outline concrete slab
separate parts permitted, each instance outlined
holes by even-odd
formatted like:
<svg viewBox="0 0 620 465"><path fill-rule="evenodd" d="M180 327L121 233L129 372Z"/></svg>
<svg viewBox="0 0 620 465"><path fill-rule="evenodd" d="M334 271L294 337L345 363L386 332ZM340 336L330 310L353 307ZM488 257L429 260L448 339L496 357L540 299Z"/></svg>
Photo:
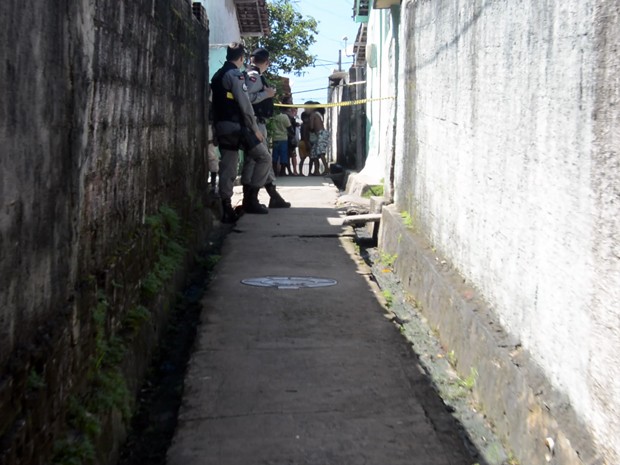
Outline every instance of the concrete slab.
<svg viewBox="0 0 620 465"><path fill-rule="evenodd" d="M413 351L387 316L376 287L367 279L368 272L354 252L351 230L342 227L342 219L335 207L338 190L324 178L278 178L279 192L294 205L291 209L271 210L268 215L245 215L227 236L215 276L203 301L202 321L188 371L178 428L168 455L168 465L330 464L421 465L470 465L478 460L468 452L459 427L431 386ZM248 286L241 283L242 279L265 276L291 276L329 278L338 281L334 286L319 288L283 289Z"/></svg>

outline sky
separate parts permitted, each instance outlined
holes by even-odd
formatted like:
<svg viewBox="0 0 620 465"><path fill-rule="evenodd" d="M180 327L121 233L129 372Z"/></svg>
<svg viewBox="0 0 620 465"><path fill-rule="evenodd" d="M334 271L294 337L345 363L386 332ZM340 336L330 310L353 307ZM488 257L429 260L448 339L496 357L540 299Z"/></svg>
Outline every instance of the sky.
<svg viewBox="0 0 620 465"><path fill-rule="evenodd" d="M325 103L327 99L328 78L338 67L338 51L342 49L342 70L348 70L353 61L352 53L353 46L359 27L359 23L355 23L352 17L354 0L290 0L295 9L301 13L304 17L311 16L318 21L318 33L315 37L316 41L310 49L310 53L316 57L316 62L314 67L305 68L303 76L285 75L289 77L295 104L311 100ZM348 37L345 54L345 42L342 37Z"/></svg>

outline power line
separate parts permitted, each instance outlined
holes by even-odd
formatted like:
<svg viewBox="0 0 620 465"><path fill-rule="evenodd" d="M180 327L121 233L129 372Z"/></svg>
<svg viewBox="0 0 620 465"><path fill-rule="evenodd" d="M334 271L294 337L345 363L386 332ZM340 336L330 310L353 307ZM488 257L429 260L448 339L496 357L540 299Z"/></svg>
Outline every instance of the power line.
<svg viewBox="0 0 620 465"><path fill-rule="evenodd" d="M332 89L337 88L351 86L363 84L366 84L366 81L356 81L358 82L354 82L343 84L341 84L337 86L331 86L300 91L292 92L293 96L295 94L311 92L321 90L326 90L332 88Z"/></svg>
<svg viewBox="0 0 620 465"><path fill-rule="evenodd" d="M292 95L303 93L312 92L320 90L326 90L330 88L328 87L320 87L322 88L318 88L306 90L300 91L292 92Z"/></svg>

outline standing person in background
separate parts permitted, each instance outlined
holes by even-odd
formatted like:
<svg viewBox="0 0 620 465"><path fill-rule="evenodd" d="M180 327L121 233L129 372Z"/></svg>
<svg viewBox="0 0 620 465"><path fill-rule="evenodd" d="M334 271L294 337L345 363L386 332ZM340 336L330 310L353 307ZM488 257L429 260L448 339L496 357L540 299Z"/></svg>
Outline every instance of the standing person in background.
<svg viewBox="0 0 620 465"><path fill-rule="evenodd" d="M219 187L223 210L222 223L235 223L239 217L232 207L233 184L238 172L239 151L242 147L246 155L254 160L255 164L249 186L248 213L268 213L267 209L258 202L258 190L267 183L270 165L270 155L263 141L264 137L258 127L252 106L248 96L245 75L239 70L244 61L245 51L243 45L238 43L231 43L227 49L226 63L214 74L212 81L214 126L221 155L219 170L220 179Z"/></svg>
<svg viewBox="0 0 620 465"><path fill-rule="evenodd" d="M307 111L303 111L301 115L300 137L299 148L299 157L300 157L298 170L300 175L304 177L303 170L303 165L305 160L310 157L311 144L309 138L310 133L309 130L309 117L310 113ZM311 175L312 164L310 158L308 162L309 168L309 175Z"/></svg>
<svg viewBox="0 0 620 465"><path fill-rule="evenodd" d="M212 123L209 123L208 128L208 146L207 150L208 162L208 167L210 174L210 194L215 197L219 196L217 189L217 177L219 170L219 157L217 153L217 139L216 141Z"/></svg>
<svg viewBox="0 0 620 465"><path fill-rule="evenodd" d="M324 167L323 174L327 172L328 168L326 158L326 154L329 143L329 132L325 129L324 120L325 108L318 108L310 115L310 126L312 147L311 154L311 163L314 163L315 170L313 175L318 176L320 175L319 159L322 162Z"/></svg>
<svg viewBox="0 0 620 465"><path fill-rule="evenodd" d="M265 147L269 150L268 146L267 137L266 120L272 116L274 107L273 98L276 92L274 88L270 87L263 75L269 65L269 52L263 48L258 48L251 53L250 65L247 72L248 80L247 78L248 95L253 107L257 120L258 127L263 135ZM290 202L286 202L277 191L275 184L276 177L271 163L267 182L265 189L270 197L269 208L288 208L291 206ZM244 210L248 198L247 194L251 178L254 168L254 162L251 158L245 157L244 162L241 179L244 193L243 204Z"/></svg>
<svg viewBox="0 0 620 465"><path fill-rule="evenodd" d="M291 123L287 130L288 142L289 175L298 176L299 174L297 170L297 150L300 140L300 133L299 124L296 119L297 113L297 108L287 108L286 113Z"/></svg>
<svg viewBox="0 0 620 465"><path fill-rule="evenodd" d="M217 190L217 177L219 170L219 156L217 152L217 145L218 145L213 126L212 92L209 86L209 107L208 130L207 159L209 172L210 172L210 194L215 197L219 197L219 194Z"/></svg>
<svg viewBox="0 0 620 465"><path fill-rule="evenodd" d="M289 161L288 156L288 133L287 129L292 125L286 113L279 113L271 119L271 130L272 128L271 136L273 144L272 156L273 168L277 176L285 176Z"/></svg>

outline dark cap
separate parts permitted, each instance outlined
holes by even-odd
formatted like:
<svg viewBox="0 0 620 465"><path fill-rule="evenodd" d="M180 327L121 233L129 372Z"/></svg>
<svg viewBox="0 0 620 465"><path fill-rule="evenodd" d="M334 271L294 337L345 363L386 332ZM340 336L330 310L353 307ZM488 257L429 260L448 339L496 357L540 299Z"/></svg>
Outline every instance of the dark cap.
<svg viewBox="0 0 620 465"><path fill-rule="evenodd" d="M257 48L252 52L250 56L253 57L257 58L262 61L265 61L269 59L269 52L264 48Z"/></svg>

